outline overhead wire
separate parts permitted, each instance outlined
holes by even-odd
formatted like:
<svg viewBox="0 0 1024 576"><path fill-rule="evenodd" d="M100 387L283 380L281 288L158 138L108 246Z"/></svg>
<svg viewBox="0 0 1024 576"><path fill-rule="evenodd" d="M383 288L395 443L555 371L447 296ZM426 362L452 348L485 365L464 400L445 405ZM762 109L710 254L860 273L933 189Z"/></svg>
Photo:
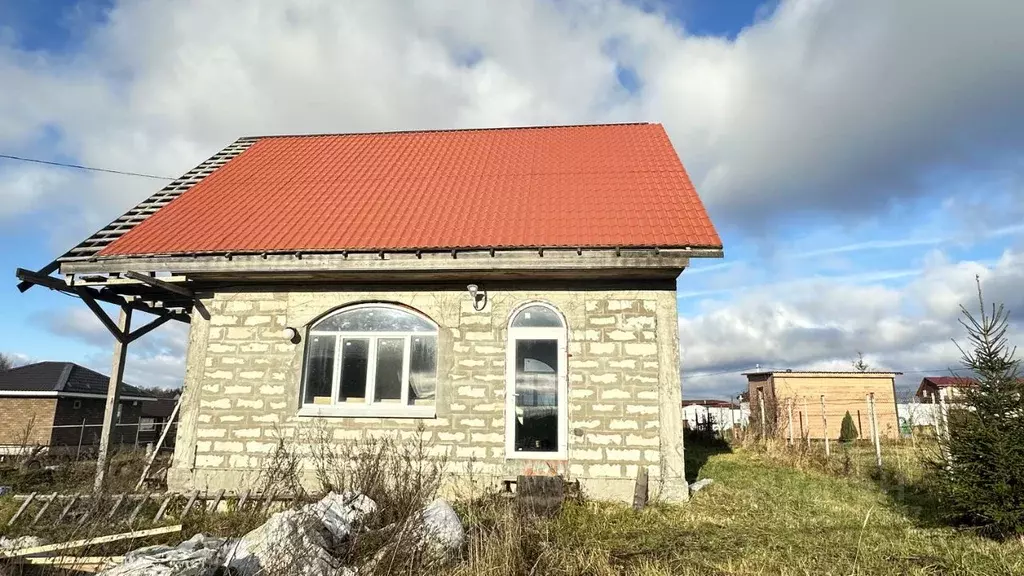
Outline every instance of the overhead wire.
<svg viewBox="0 0 1024 576"><path fill-rule="evenodd" d="M128 176L162 180L174 180L176 177L163 176L138 172L120 170L81 165L77 164L53 161L18 156L6 154L0 154L0 158L11 160L52 166L66 168Z"/></svg>

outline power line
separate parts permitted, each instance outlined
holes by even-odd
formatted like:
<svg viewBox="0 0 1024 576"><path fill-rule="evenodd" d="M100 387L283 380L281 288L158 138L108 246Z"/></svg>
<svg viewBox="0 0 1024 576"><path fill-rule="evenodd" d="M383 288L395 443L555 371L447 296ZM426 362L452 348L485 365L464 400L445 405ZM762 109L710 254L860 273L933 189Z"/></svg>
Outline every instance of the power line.
<svg viewBox="0 0 1024 576"><path fill-rule="evenodd" d="M67 163L15 156L4 154L0 154L0 158L12 160L53 166L67 168L129 176L163 180L174 180L174 177L162 176L150 174L135 172L101 168L87 166Z"/></svg>

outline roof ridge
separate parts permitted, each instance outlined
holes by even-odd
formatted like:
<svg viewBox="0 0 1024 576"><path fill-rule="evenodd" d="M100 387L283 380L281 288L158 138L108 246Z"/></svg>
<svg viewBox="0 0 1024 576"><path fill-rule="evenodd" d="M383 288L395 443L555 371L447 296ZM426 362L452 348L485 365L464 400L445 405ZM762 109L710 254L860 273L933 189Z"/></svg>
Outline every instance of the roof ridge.
<svg viewBox="0 0 1024 576"><path fill-rule="evenodd" d="M537 130L550 129L625 126L660 125L660 123L639 121L635 122L616 122L584 124L545 125L506 126L500 127L464 128L405 130L388 130L360 132L317 133L299 134L274 134L243 136L238 138L235 142L242 141L257 140L275 138L294 138L340 136L396 135L409 134L424 134L462 132L483 132L525 130Z"/></svg>
<svg viewBox="0 0 1024 576"><path fill-rule="evenodd" d="M64 362L64 367L56 385L54 389L56 391L62 391L65 387L70 378L71 373L76 368L76 364L69 362Z"/></svg>

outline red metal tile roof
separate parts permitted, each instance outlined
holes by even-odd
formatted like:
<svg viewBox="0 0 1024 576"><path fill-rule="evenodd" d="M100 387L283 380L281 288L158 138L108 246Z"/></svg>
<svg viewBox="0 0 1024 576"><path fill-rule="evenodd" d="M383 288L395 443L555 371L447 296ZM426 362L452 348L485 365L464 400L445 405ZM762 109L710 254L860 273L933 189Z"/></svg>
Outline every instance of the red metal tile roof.
<svg viewBox="0 0 1024 576"><path fill-rule="evenodd" d="M925 377L922 381L922 386L926 383L930 383L938 388L957 387L972 387L977 385L977 381L975 379L967 377L947 376L942 376L938 377Z"/></svg>
<svg viewBox="0 0 1024 576"><path fill-rule="evenodd" d="M294 251L386 251L480 248L586 247L721 247L721 241L664 130L660 124L605 125L304 136L264 137L102 250L100 256L232 252Z"/></svg>

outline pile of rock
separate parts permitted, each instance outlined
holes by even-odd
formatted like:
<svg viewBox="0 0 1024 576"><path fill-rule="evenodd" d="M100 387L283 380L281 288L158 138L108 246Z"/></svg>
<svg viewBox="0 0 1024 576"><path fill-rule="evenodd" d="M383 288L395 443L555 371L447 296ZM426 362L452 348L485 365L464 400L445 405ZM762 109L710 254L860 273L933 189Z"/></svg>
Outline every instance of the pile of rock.
<svg viewBox="0 0 1024 576"><path fill-rule="evenodd" d="M234 575L249 576L271 573L316 576L329 574L356 575L357 569L343 565L340 555L355 534L365 529L365 521L378 510L376 503L362 493L329 493L321 500L303 507L274 514L264 524L239 538L218 538L199 534L175 547L155 546L138 549L126 555L124 563L101 573L110 576L144 575L163 576L195 576L212 575L227 566ZM436 500L422 510L412 520L413 537L402 542L414 543L416 551L440 558L450 558L461 553L465 540L464 529L455 512L446 501Z"/></svg>

